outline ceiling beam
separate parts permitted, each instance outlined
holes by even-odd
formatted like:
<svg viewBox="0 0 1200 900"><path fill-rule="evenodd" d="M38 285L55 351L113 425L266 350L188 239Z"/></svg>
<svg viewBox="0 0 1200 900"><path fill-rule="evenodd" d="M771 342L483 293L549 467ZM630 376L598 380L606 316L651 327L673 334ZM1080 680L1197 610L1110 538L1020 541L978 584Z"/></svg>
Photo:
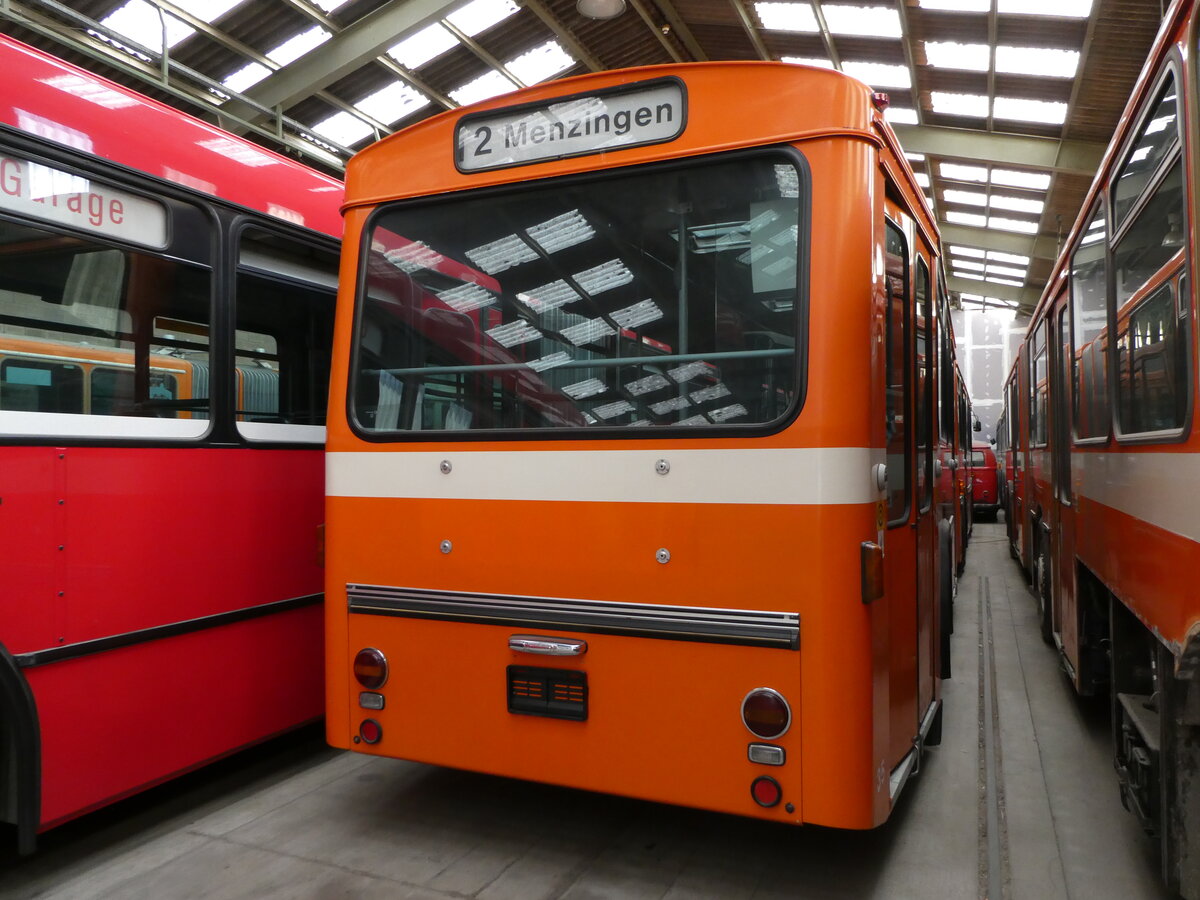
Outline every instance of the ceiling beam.
<svg viewBox="0 0 1200 900"><path fill-rule="evenodd" d="M742 0L729 0L744 30L760 59L769 61L773 59L755 25L747 9Z"/></svg>
<svg viewBox="0 0 1200 900"><path fill-rule="evenodd" d="M1031 288L1005 285L971 279L964 279L954 275L948 275L946 285L951 292L972 294L1016 302L1023 311L1031 311L1040 298L1040 292Z"/></svg>
<svg viewBox="0 0 1200 900"><path fill-rule="evenodd" d="M605 67L602 62L573 36L554 15L541 0L522 0L523 5L536 15L546 27L550 29L564 47L577 59L581 61L593 72L602 71Z"/></svg>
<svg viewBox="0 0 1200 900"><path fill-rule="evenodd" d="M668 38L666 34L654 20L640 0L629 0L629 2L659 43L675 63L680 63L684 61L682 57Z"/></svg>
<svg viewBox="0 0 1200 900"><path fill-rule="evenodd" d="M380 55L403 35L440 19L457 4L459 0L392 0L378 9L348 26L318 48L277 71L245 92L255 102L266 108L287 107L320 90ZM243 118L256 118L259 111L235 99L223 105L222 110Z"/></svg>
<svg viewBox="0 0 1200 900"><path fill-rule="evenodd" d="M894 124L893 128L905 150L999 165L1010 164L1086 176L1094 175L1103 157L1105 144L1009 134L987 133L941 126Z"/></svg>
<svg viewBox="0 0 1200 900"><path fill-rule="evenodd" d="M656 4L660 10L666 17L676 37L680 39L691 54L694 61L708 61L709 58L694 36L687 24L673 5L670 0L657 0Z"/></svg>
<svg viewBox="0 0 1200 900"><path fill-rule="evenodd" d="M1028 235L943 222L938 222L939 231L944 244L964 245L983 249L1028 256L1033 259L1057 260L1058 236L1050 234Z"/></svg>

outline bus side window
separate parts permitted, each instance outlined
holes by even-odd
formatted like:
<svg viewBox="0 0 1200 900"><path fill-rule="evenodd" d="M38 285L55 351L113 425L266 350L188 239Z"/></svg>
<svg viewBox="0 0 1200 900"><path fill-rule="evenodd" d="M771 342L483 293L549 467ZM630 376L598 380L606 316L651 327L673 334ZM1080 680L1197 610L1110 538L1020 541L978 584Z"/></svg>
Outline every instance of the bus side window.
<svg viewBox="0 0 1200 900"><path fill-rule="evenodd" d="M239 429L249 436L260 436L241 423L260 423L323 426L325 419L338 259L335 250L250 227L241 236L236 302L236 407Z"/></svg>
<svg viewBox="0 0 1200 900"><path fill-rule="evenodd" d="M908 397L908 354L910 319L910 301L908 289L907 244L901 231L890 220L886 225L887 306L886 323L886 387L888 520L893 526L908 520L910 489L908 477L911 453L908 440L908 423L906 414Z"/></svg>

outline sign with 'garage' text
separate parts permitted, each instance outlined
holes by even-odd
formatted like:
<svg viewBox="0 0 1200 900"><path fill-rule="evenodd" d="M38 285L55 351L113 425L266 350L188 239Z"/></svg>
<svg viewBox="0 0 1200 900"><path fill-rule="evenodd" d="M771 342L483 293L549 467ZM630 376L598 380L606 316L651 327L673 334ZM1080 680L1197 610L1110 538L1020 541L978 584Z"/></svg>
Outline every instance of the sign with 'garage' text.
<svg viewBox="0 0 1200 900"><path fill-rule="evenodd" d="M670 141L682 134L686 123L686 91L682 82L674 78L663 78L637 84L464 116L455 128L456 165L462 172L473 172Z"/></svg>

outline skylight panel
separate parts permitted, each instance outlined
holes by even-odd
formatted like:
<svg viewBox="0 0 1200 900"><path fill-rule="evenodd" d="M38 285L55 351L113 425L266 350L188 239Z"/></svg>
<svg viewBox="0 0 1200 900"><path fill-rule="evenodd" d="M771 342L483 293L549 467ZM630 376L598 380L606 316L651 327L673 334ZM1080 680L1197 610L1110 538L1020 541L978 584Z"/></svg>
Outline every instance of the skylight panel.
<svg viewBox="0 0 1200 900"><path fill-rule="evenodd" d="M1080 55L1078 51L1063 49L1041 48L1009 46L997 46L996 53L995 68L997 72L1020 74L1036 73L1039 77L1046 76L1050 77L1073 78L1077 72Z"/></svg>
<svg viewBox="0 0 1200 900"><path fill-rule="evenodd" d="M927 174L920 172L914 172L914 177L917 183L923 188L930 188L930 180Z"/></svg>
<svg viewBox="0 0 1200 900"><path fill-rule="evenodd" d="M994 194L991 198L991 204L992 208L1026 213L1041 214L1045 205L1044 201L1026 198Z"/></svg>
<svg viewBox="0 0 1200 900"><path fill-rule="evenodd" d="M239 93L243 93L251 87L270 75L272 70L256 62L251 62L226 77L222 83L233 91Z"/></svg>
<svg viewBox="0 0 1200 900"><path fill-rule="evenodd" d="M905 152L905 158L911 162L923 162L927 159L925 153L911 152Z"/></svg>
<svg viewBox="0 0 1200 900"><path fill-rule="evenodd" d="M595 235L595 230L578 209L574 209L527 228L527 234L549 254L587 241Z"/></svg>
<svg viewBox="0 0 1200 900"><path fill-rule="evenodd" d="M899 38L903 35L898 10L890 7L864 7L823 4L822 9L829 31L836 35Z"/></svg>
<svg viewBox="0 0 1200 900"><path fill-rule="evenodd" d="M943 197L948 202L983 207L987 205L988 199L986 194L979 192L947 189L943 191Z"/></svg>
<svg viewBox="0 0 1200 900"><path fill-rule="evenodd" d="M947 179L959 181L986 183L988 179L987 168L949 163L940 163L939 168L940 174Z"/></svg>
<svg viewBox="0 0 1200 900"><path fill-rule="evenodd" d="M815 33L820 30L814 13L808 2L757 2L754 7L765 30L795 31Z"/></svg>
<svg viewBox="0 0 1200 900"><path fill-rule="evenodd" d="M505 63L505 67L516 77L528 86L548 79L575 65L575 59L556 41L550 40Z"/></svg>
<svg viewBox="0 0 1200 900"><path fill-rule="evenodd" d="M1027 15L1050 16L1066 18L1087 18L1090 14L1093 0L1054 0L1050 3L1045 0L998 0L998 13L1005 13Z"/></svg>
<svg viewBox="0 0 1200 900"><path fill-rule="evenodd" d="M987 260L991 261L1021 265L1026 266L1031 262L1030 257L1022 255L1014 254L998 251L987 251Z"/></svg>
<svg viewBox="0 0 1200 900"><path fill-rule="evenodd" d="M497 71L491 70L483 75L449 92L452 99L464 106L512 91L515 87L509 79Z"/></svg>
<svg viewBox="0 0 1200 900"><path fill-rule="evenodd" d="M1023 280L1026 276L1028 270L989 264L986 269L986 274L990 276L995 275L1015 278Z"/></svg>
<svg viewBox="0 0 1200 900"><path fill-rule="evenodd" d="M984 280L989 283L1019 287L1023 286L1023 281L1014 280L1010 279L988 276L987 275Z"/></svg>
<svg viewBox="0 0 1200 900"><path fill-rule="evenodd" d="M991 172L991 179L993 184L1038 190L1045 190L1049 187L1051 178L1049 174L1025 172L993 168Z"/></svg>
<svg viewBox="0 0 1200 900"><path fill-rule="evenodd" d="M175 17L165 13L161 21L157 8L144 0L131 0L100 20L101 24L148 49L161 53L163 48L163 29L165 21L166 47L173 47L187 37L194 33L194 29Z"/></svg>
<svg viewBox="0 0 1200 900"><path fill-rule="evenodd" d="M993 110L995 118L1053 124L1061 124L1065 122L1068 103L1043 101L1019 98L995 97Z"/></svg>
<svg viewBox="0 0 1200 900"><path fill-rule="evenodd" d="M473 0L445 18L457 28L470 36L477 35L519 11L517 5L511 0Z"/></svg>
<svg viewBox="0 0 1200 900"><path fill-rule="evenodd" d="M399 81L395 81L385 87L371 94L354 104L356 108L380 122L390 125L428 105L431 101L417 90Z"/></svg>
<svg viewBox="0 0 1200 900"><path fill-rule="evenodd" d="M986 254L984 250L960 245L951 245L949 249L951 253L957 256L971 257L981 259L985 258Z"/></svg>
<svg viewBox="0 0 1200 900"><path fill-rule="evenodd" d="M932 107L934 112L952 115L969 116L984 118L988 117L988 97L984 95L964 94L933 91L930 96Z"/></svg>
<svg viewBox="0 0 1200 900"><path fill-rule="evenodd" d="M458 45L458 39L440 24L435 23L420 30L390 47L385 53L408 69L413 70Z"/></svg>
<svg viewBox="0 0 1200 900"><path fill-rule="evenodd" d="M207 23L211 23L222 16L227 12L242 5L248 0L172 0L173 4L186 12ZM341 5L348 0L341 0L336 5ZM321 5L319 0L317 5Z"/></svg>
<svg viewBox="0 0 1200 900"><path fill-rule="evenodd" d="M313 132L338 144L348 147L375 133L373 127L362 119L344 111L340 111L310 127Z"/></svg>
<svg viewBox="0 0 1200 900"><path fill-rule="evenodd" d="M281 66L285 66L309 52L332 37L329 31L319 26L315 26L306 31L299 33L265 54L271 60Z"/></svg>
<svg viewBox="0 0 1200 900"><path fill-rule="evenodd" d="M990 12L991 0L919 0L919 6L924 9L944 11L963 12Z"/></svg>
<svg viewBox="0 0 1200 900"><path fill-rule="evenodd" d="M912 88L911 74L907 66L887 64L863 61L842 61L842 71L846 74L858 79L874 87Z"/></svg>
<svg viewBox="0 0 1200 900"><path fill-rule="evenodd" d="M1038 223L1027 220L1020 220L1002 217L991 216L988 220L988 227L995 229L1028 234L1036 234L1038 230Z"/></svg>
<svg viewBox="0 0 1200 900"><path fill-rule="evenodd" d="M835 67L829 59L820 57L807 57L785 56L780 58L782 62L831 69L835 69Z"/></svg>
<svg viewBox="0 0 1200 900"><path fill-rule="evenodd" d="M987 217L981 214L970 213L954 210L946 211L946 218L949 222L977 227L986 227L987 223Z"/></svg>
<svg viewBox="0 0 1200 900"><path fill-rule="evenodd" d="M952 266L957 269L962 269L981 272L985 271L986 267L984 263L967 260L956 259L952 261Z"/></svg>
<svg viewBox="0 0 1200 900"><path fill-rule="evenodd" d="M952 274L956 277L982 281L983 277L981 274L959 270L954 270Z"/></svg>
<svg viewBox="0 0 1200 900"><path fill-rule="evenodd" d="M893 124L917 124L918 119L915 109L900 107L889 106L885 112L885 120Z"/></svg>
<svg viewBox="0 0 1200 900"><path fill-rule="evenodd" d="M990 47L986 44L962 44L954 42L925 42L924 47L928 63L935 67L977 71L988 71L990 64Z"/></svg>

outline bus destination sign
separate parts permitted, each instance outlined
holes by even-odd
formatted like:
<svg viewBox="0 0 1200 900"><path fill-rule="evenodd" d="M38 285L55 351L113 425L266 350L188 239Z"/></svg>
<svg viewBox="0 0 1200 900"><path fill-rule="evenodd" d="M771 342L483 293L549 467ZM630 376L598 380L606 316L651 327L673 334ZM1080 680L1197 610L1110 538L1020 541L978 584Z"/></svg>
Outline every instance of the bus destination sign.
<svg viewBox="0 0 1200 900"><path fill-rule="evenodd" d="M455 128L456 162L461 172L474 172L675 140L683 132L686 122L686 91L682 82L674 78L664 78L628 86L465 116Z"/></svg>

